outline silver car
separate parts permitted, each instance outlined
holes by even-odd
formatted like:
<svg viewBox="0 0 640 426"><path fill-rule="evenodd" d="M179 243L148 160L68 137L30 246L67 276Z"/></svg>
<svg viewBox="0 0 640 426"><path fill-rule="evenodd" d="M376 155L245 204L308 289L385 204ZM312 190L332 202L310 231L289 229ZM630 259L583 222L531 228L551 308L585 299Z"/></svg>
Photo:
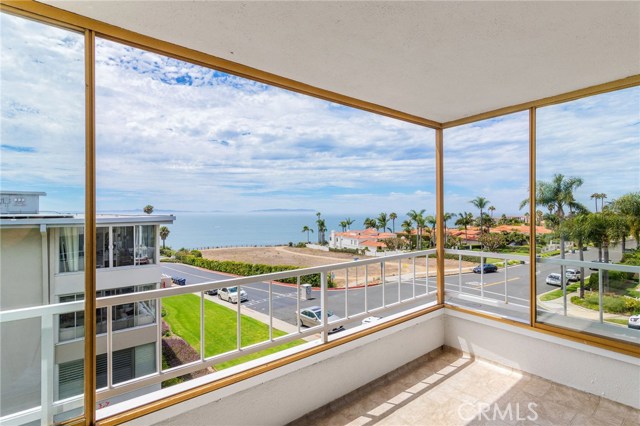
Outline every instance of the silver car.
<svg viewBox="0 0 640 426"><path fill-rule="evenodd" d="M218 290L218 299L225 300L231 303L238 303L238 287L224 287ZM247 293L242 289L240 289L240 303L248 300Z"/></svg>
<svg viewBox="0 0 640 426"><path fill-rule="evenodd" d="M561 275L557 273L552 273L547 276L545 281L547 285L562 286L562 282Z"/></svg>
<svg viewBox="0 0 640 426"><path fill-rule="evenodd" d="M640 315L633 315L629 317L628 322L628 328L636 329L640 330Z"/></svg>
<svg viewBox="0 0 640 426"><path fill-rule="evenodd" d="M321 325L322 321L322 311L321 307L317 306L312 306L312 307L301 309L298 315L298 320L301 326L312 327L316 326ZM327 319L329 323L342 319L331 311L327 311L328 317ZM342 325L332 329L331 332L335 332L345 329Z"/></svg>
<svg viewBox="0 0 640 426"><path fill-rule="evenodd" d="M566 269L565 274L566 279L569 281L579 281L581 278L581 274L579 270L573 269Z"/></svg>

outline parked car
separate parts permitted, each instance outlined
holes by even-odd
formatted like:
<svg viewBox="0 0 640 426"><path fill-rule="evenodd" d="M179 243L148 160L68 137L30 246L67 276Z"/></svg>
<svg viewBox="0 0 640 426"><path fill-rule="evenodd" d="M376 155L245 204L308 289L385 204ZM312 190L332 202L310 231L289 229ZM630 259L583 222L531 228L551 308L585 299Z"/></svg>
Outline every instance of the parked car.
<svg viewBox="0 0 640 426"><path fill-rule="evenodd" d="M579 270L573 269L566 269L565 274L565 278L569 281L579 281L581 278L581 274Z"/></svg>
<svg viewBox="0 0 640 426"><path fill-rule="evenodd" d="M312 306L312 307L301 309L298 315L298 319L301 326L312 327L320 325L322 322L322 308L318 306ZM327 319L329 323L342 319L331 311L327 312L328 317ZM335 332L345 329L341 324L340 326L333 328L330 332Z"/></svg>
<svg viewBox="0 0 640 426"><path fill-rule="evenodd" d="M489 263L484 263L486 264L476 266L473 270L474 273L481 273L482 268L484 273L497 272L498 269L496 265Z"/></svg>
<svg viewBox="0 0 640 426"><path fill-rule="evenodd" d="M633 315L629 317L628 324L628 328L640 330L640 315Z"/></svg>
<svg viewBox="0 0 640 426"><path fill-rule="evenodd" d="M172 277L172 282L178 285L183 286L186 284L186 280L185 278L177 277Z"/></svg>
<svg viewBox="0 0 640 426"><path fill-rule="evenodd" d="M219 289L217 294L219 299L224 300L231 303L238 303L238 287L224 287ZM240 303L248 300L247 293L242 289L240 289Z"/></svg>
<svg viewBox="0 0 640 426"><path fill-rule="evenodd" d="M204 293L208 295L216 295L218 294L218 290L217 288L215 289L210 289L205 291Z"/></svg>
<svg viewBox="0 0 640 426"><path fill-rule="evenodd" d="M558 273L550 273L546 278L546 284L551 285L558 286L562 286L562 282L561 275Z"/></svg>

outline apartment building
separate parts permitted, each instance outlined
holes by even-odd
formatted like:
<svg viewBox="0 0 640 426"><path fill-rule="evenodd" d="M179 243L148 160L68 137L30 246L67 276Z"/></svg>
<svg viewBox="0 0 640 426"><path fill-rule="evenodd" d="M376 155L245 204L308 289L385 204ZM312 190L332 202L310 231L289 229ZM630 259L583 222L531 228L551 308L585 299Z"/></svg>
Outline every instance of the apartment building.
<svg viewBox="0 0 640 426"><path fill-rule="evenodd" d="M0 196L2 209L0 219L0 303L2 311L44 305L83 301L85 244L83 215L44 212L40 210L40 197L46 196L45 192L1 191ZM97 297L142 292L158 288L161 278L159 263L159 226L173 223L175 217L168 215L144 215L98 215L96 223ZM143 301L113 307L109 326L106 307L96 310L97 348L97 387L105 387L108 381L118 384L156 371L157 326L155 301ZM38 404L40 397L41 344L40 333L41 326L38 321L23 321L3 326L1 339L2 399L4 406L17 405L27 407ZM53 374L53 398L60 401L83 393L84 313L79 311L57 315L53 323L54 348L49 367ZM107 373L107 344L106 335L108 328L114 333L110 343L113 354L111 378Z"/></svg>

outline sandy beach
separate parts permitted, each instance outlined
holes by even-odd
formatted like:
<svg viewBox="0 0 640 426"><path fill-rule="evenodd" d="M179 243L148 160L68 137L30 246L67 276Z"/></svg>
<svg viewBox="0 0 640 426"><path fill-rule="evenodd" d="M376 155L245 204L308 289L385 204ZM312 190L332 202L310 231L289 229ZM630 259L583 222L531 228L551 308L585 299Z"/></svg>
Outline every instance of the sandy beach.
<svg viewBox="0 0 640 426"><path fill-rule="evenodd" d="M348 262L352 262L355 256L347 253L327 252L305 248L300 248L284 246L274 247L249 247L208 249L202 251L204 257L210 259L236 261L251 263L274 265L289 265L301 267L321 266ZM347 281L349 287L364 285L366 275L370 284L380 283L381 277L381 270L380 263L346 270L336 270L333 279L337 287L345 287ZM409 259L401 261L400 266L397 261L385 263L385 276L387 280L397 276L399 271L408 278L413 275L413 261ZM424 278L427 268L425 258L416 259L415 268L416 277ZM429 257L429 277L434 277L436 269L436 258ZM445 260L445 269L458 269L458 262L453 260ZM464 269L475 265L471 263L463 262ZM366 256L356 256L361 259L371 259Z"/></svg>

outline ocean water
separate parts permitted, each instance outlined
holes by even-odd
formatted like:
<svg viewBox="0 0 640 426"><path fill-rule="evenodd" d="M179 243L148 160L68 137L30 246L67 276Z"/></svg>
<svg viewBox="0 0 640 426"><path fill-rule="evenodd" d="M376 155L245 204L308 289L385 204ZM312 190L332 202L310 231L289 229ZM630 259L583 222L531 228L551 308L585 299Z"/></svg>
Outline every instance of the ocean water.
<svg viewBox="0 0 640 426"><path fill-rule="evenodd" d="M309 234L310 242L317 242L316 214L312 212L278 212L240 213L236 214L224 213L188 213L179 212L173 213L176 217L174 224L169 226L170 234L166 240L166 245L176 249L183 247L192 249L212 247L286 245L290 242L295 244L302 241L307 242L307 233L301 230L306 225L315 231ZM351 225L351 229L363 229L363 222L367 215L322 215L327 227L326 237L328 241L331 230L342 231L338 223L349 217L356 221ZM396 219L396 229L399 229L400 220Z"/></svg>

